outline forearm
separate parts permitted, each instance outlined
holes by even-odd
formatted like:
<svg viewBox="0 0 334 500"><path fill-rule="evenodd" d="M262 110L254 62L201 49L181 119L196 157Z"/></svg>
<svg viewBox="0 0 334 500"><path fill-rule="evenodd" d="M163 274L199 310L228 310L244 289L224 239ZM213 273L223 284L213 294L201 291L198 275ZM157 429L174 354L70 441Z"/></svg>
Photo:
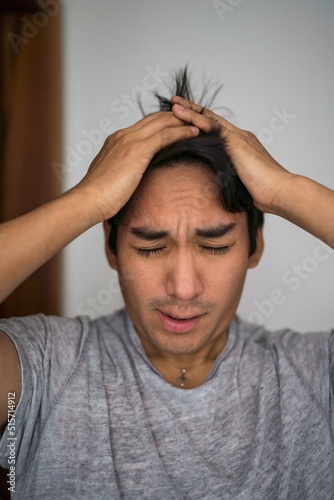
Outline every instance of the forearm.
<svg viewBox="0 0 334 500"><path fill-rule="evenodd" d="M198 135L199 131L198 127L188 126L171 114L162 112L149 115L129 128L118 131L107 139L101 150L92 163L86 175L76 187L61 197L21 217L0 226L0 302L32 273L79 235L94 225L113 216L125 205L136 189L150 161L160 149L175 142L188 139Z"/></svg>
<svg viewBox="0 0 334 500"><path fill-rule="evenodd" d="M0 303L30 275L83 232L99 222L98 216L94 213L93 206L90 206L88 199L80 190L72 190L67 193L33 211L13 220L0 225Z"/></svg>
<svg viewBox="0 0 334 500"><path fill-rule="evenodd" d="M334 246L334 191L329 189L306 177L291 174L288 180L278 194L272 212L295 224L320 239L333 248Z"/></svg>

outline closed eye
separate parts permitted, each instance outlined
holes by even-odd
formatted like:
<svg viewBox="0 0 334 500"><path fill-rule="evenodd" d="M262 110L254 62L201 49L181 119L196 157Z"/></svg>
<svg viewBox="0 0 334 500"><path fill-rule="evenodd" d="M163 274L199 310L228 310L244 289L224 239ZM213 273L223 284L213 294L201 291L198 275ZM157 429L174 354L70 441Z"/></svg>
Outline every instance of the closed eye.
<svg viewBox="0 0 334 500"><path fill-rule="evenodd" d="M219 255L227 253L230 249L230 246L215 247L201 246L202 249L214 255Z"/></svg>
<svg viewBox="0 0 334 500"><path fill-rule="evenodd" d="M216 255L221 255L226 253L230 250L230 246L215 247L211 247L200 245L200 248L205 251L211 254ZM161 254L165 249L166 251L166 247L160 247L158 248L147 249L143 248L138 248L137 251L139 255L142 255L148 258L148 257Z"/></svg>
<svg viewBox="0 0 334 500"><path fill-rule="evenodd" d="M165 247L159 247L161 248L157 248L147 249L141 248L137 249L138 254L147 257L149 257L153 255L158 255L167 248Z"/></svg>

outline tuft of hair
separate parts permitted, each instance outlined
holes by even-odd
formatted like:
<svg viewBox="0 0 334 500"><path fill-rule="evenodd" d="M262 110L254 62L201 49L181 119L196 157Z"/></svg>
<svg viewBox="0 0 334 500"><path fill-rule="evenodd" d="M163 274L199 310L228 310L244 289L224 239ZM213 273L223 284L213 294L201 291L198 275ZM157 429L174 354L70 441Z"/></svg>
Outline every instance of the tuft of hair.
<svg viewBox="0 0 334 500"><path fill-rule="evenodd" d="M188 100L193 101L195 100L192 90L190 86L190 79L188 73L188 67L187 65L182 69L176 70L174 75L173 84L169 89L171 95L176 95ZM160 111L172 111L172 103L170 99L162 96L159 93L155 92L154 96L158 99Z"/></svg>
<svg viewBox="0 0 334 500"><path fill-rule="evenodd" d="M225 210L232 213L241 212L246 212L250 242L249 255L255 252L257 229L264 223L263 213L256 208L250 194L238 176L230 159L226 147L226 142L221 136L218 126L209 133L202 132L196 137L172 144L162 149L153 157L144 174L143 179L152 169L175 167L185 162L191 164L195 167L200 165L208 167L212 174L212 178L217 186L222 205ZM183 68L175 72L173 85L169 88L171 95L177 95L183 98L196 102L205 108L210 107L217 94L221 90L222 86L217 87L207 102L203 101L209 97L209 84L204 84L201 98L195 99L190 84L190 80L187 65ZM116 215L109 220L111 227L108 243L112 252L117 254L117 229L132 201L133 196ZM171 111L173 102L157 93L155 95L158 100L160 111Z"/></svg>
<svg viewBox="0 0 334 500"><path fill-rule="evenodd" d="M176 69L172 77L172 81L170 85L166 85L170 96L176 95L185 99L195 102L203 107L203 111L206 108L212 108L215 100L218 94L223 88L223 84L217 86L211 81L203 81L201 95L196 97L193 92L190 83L191 79L189 71L188 65L185 65L184 68ZM154 95L158 101L158 110L166 112L171 112L173 104L169 98L161 95L157 92L154 92ZM222 106L218 107L224 111L224 115L231 117L232 113L229 108ZM142 104L142 103L138 97L137 100L138 104L143 116L146 116L146 113Z"/></svg>

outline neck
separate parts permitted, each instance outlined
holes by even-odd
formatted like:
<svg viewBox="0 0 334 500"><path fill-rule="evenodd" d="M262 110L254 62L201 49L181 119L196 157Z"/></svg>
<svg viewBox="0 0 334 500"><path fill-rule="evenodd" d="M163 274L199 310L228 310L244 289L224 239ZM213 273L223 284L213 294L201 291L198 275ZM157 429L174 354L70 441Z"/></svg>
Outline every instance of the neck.
<svg viewBox="0 0 334 500"><path fill-rule="evenodd" d="M191 389L199 386L203 384L214 362L225 346L227 341L227 330L214 342L205 346L200 350L196 352L184 353L177 353L165 351L150 343L146 339L142 339L142 344L149 359L159 371L166 381L175 386L185 389Z"/></svg>

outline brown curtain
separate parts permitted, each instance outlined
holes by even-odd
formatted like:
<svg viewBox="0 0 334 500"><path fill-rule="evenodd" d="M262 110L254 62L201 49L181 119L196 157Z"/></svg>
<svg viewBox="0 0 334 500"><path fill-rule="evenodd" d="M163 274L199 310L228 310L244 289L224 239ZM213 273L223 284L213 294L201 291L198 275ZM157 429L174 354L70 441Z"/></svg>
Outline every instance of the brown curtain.
<svg viewBox="0 0 334 500"><path fill-rule="evenodd" d="M59 13L53 12L46 13L37 2L30 0L0 0L0 34L1 38L0 57L0 221L6 221L27 212L57 196L60 190L58 177L52 167L52 162L60 158L60 24ZM60 260L57 256L35 273L6 300L0 306L0 317L20 316L42 312L46 314L60 314ZM9 498L7 472L0 468L0 500ZM54 2L59 11L59 2Z"/></svg>
<svg viewBox="0 0 334 500"><path fill-rule="evenodd" d="M1 137L0 212L1 220L5 221L27 212L53 198L59 193L59 181L55 172L52 168L52 162L60 158L60 84L59 15L47 13L28 0L17 2L10 0L7 6L7 12L2 12L1 19L1 114ZM59 256L46 264L17 289L0 307L0 317L20 316L41 312L48 314L59 314Z"/></svg>

